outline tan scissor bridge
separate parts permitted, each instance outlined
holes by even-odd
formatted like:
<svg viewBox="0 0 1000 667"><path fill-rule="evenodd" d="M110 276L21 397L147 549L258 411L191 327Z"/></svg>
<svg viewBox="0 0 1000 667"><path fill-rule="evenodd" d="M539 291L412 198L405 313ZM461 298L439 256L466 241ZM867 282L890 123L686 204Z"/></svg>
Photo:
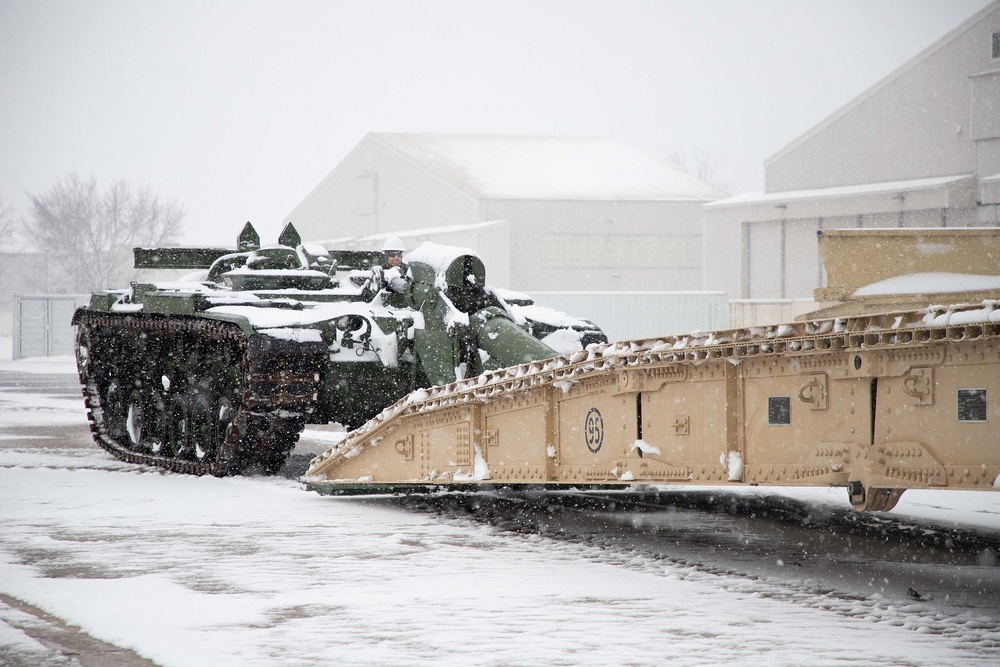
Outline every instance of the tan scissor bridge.
<svg viewBox="0 0 1000 667"><path fill-rule="evenodd" d="M592 346L583 352L509 368L414 393L389 408L314 461L305 478L312 489L326 493L367 492L397 488L485 485L611 486L672 484L846 486L853 506L869 510L890 510L906 488L993 489L1000 475L1000 301L980 304L739 329Z"/></svg>

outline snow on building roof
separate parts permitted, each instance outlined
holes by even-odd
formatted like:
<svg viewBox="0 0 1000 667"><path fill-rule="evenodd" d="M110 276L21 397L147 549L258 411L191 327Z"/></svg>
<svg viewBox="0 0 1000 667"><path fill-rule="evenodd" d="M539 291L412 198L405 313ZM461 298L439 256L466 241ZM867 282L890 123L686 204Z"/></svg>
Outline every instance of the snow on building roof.
<svg viewBox="0 0 1000 667"><path fill-rule="evenodd" d="M475 197L485 199L711 201L726 196L725 192L648 157L612 139L600 138L541 136L377 133L369 137L396 151L447 182Z"/></svg>
<svg viewBox="0 0 1000 667"><path fill-rule="evenodd" d="M382 241L390 237L398 237L402 239L420 239L420 237L427 237L444 234L468 231L475 231L506 224L506 220L490 220L467 224L436 226L423 228L409 229L373 234L355 239L360 243Z"/></svg>
<svg viewBox="0 0 1000 667"><path fill-rule="evenodd" d="M794 201L820 200L892 193L911 192L919 190L929 190L942 187L973 178L973 174L963 174L950 176L882 182L825 188L761 193L747 193L709 203L705 206L718 208L757 203L776 203Z"/></svg>
<svg viewBox="0 0 1000 667"><path fill-rule="evenodd" d="M372 246L379 245L391 237L397 237L404 240L411 239L424 240L420 237L431 237L446 234L481 230L506 224L507 220L488 220L474 223L455 225L436 226L412 229L406 229L372 234L360 237L343 237L320 239L313 242L331 249L337 247Z"/></svg>

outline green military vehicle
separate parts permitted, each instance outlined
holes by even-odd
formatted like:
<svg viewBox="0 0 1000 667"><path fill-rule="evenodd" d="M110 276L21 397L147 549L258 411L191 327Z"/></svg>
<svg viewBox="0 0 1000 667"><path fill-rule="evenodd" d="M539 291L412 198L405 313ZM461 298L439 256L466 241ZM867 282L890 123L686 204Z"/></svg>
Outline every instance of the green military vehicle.
<svg viewBox="0 0 1000 667"><path fill-rule="evenodd" d="M94 294L88 306L75 311L77 364L94 436L98 445L120 459L192 474L232 475L252 467L271 475L281 469L306 423L338 423L357 428L414 389L448 383L488 371L577 350L607 339L595 324L533 304L526 296L486 286L484 264L472 251L426 243L407 255L408 266L385 268L382 252L334 250L304 243L289 223L275 246L261 247L257 232L247 223L235 248L135 248L136 269L186 269L196 271L177 281L142 283Z"/></svg>

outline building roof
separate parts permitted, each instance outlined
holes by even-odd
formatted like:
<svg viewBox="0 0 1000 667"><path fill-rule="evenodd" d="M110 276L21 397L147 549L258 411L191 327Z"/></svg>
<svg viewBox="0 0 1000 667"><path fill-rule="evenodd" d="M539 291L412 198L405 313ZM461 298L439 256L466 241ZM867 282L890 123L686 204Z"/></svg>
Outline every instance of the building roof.
<svg viewBox="0 0 1000 667"><path fill-rule="evenodd" d="M760 193L746 193L706 204L707 207L720 208L750 204L771 203L786 203L792 201L802 201L823 200L871 195L897 194L925 190L936 190L963 181L970 181L975 177L971 174L962 174L949 176L874 183L804 190L795 190Z"/></svg>
<svg viewBox="0 0 1000 667"><path fill-rule="evenodd" d="M376 133L367 137L395 151L455 187L478 199L712 201L726 196L725 192L648 157L612 139L556 136L540 136Z"/></svg>
<svg viewBox="0 0 1000 667"><path fill-rule="evenodd" d="M361 247L381 248L382 243L390 238L395 237L405 241L410 240L414 247L424 240L430 240L439 235L476 231L507 224L507 220L490 220L466 224L438 226L410 229L404 229L372 234L360 237L355 236L320 239L313 242L330 248L362 246Z"/></svg>

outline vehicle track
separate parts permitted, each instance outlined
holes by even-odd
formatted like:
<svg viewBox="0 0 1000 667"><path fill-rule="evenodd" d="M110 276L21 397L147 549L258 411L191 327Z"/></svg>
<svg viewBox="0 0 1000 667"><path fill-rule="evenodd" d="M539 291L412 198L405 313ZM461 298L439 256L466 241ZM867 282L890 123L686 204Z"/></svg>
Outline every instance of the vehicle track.
<svg viewBox="0 0 1000 667"><path fill-rule="evenodd" d="M256 464L271 474L280 469L295 443L316 400L325 348L321 343L299 343L261 335L245 336L237 326L223 322L194 318L88 313L78 314L78 363L80 380L94 438L98 445L122 461L155 466L179 473L222 476L236 474ZM134 367L136 358L144 360L139 368ZM199 437L199 411L203 422ZM219 377L229 377L229 382L219 382Z"/></svg>

